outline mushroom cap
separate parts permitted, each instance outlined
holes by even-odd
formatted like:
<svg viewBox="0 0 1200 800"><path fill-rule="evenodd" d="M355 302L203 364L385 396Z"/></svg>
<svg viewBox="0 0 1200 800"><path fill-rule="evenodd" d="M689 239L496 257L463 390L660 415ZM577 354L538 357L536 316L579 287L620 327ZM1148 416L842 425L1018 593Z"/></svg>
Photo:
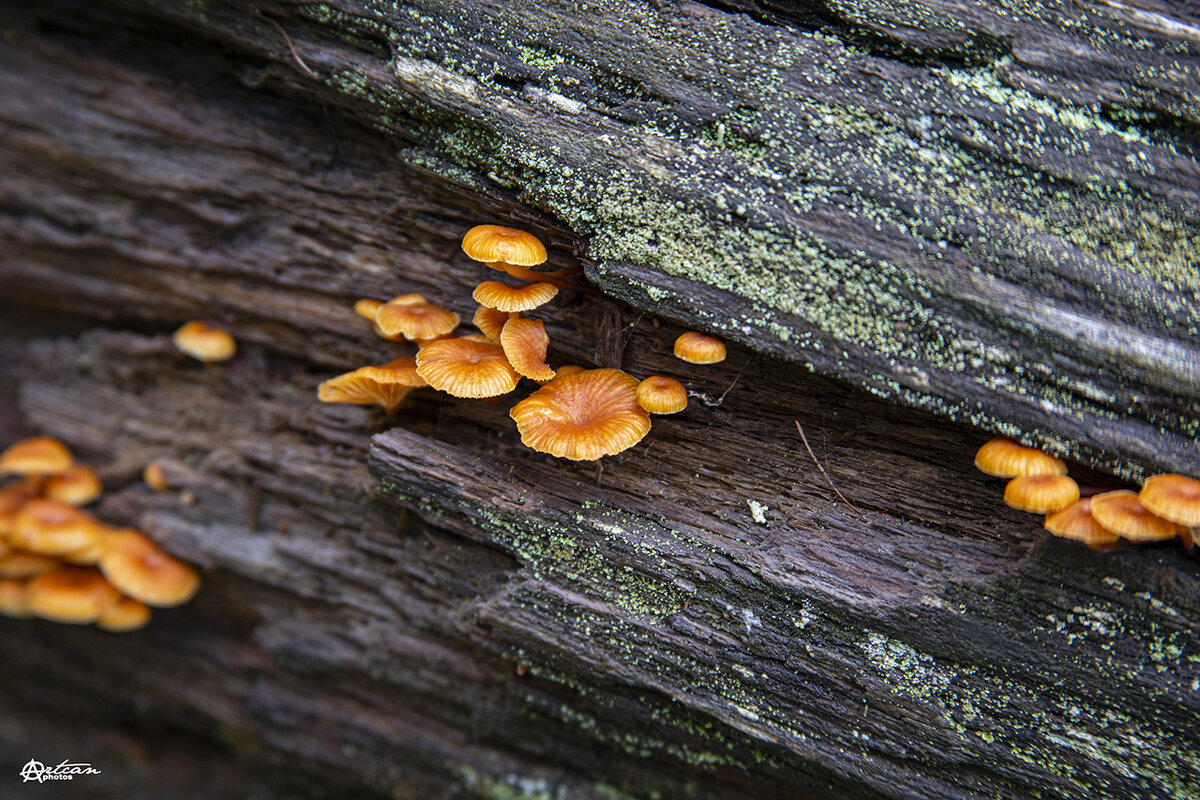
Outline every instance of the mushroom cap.
<svg viewBox="0 0 1200 800"><path fill-rule="evenodd" d="M143 628L149 622L152 613L150 607L143 603L130 597L120 596L117 601L101 612L96 621L98 627L111 632L127 632Z"/></svg>
<svg viewBox="0 0 1200 800"><path fill-rule="evenodd" d="M465 235L462 241L462 249L471 259L489 263L502 262L519 266L536 266L546 261L548 256L545 246L537 237L527 232L502 226L486 224L471 228Z"/></svg>
<svg viewBox="0 0 1200 800"><path fill-rule="evenodd" d="M1065 475L1049 474L1021 475L1013 478L1006 486L1004 494L1004 502L1012 508L1038 514L1052 513L1066 508L1079 499L1079 488L1074 480Z"/></svg>
<svg viewBox="0 0 1200 800"><path fill-rule="evenodd" d="M637 444L650 430L650 418L636 401L637 379L615 369L596 369L556 378L514 406L510 414L516 422L523 443L534 450L570 460L594 460L621 452Z"/></svg>
<svg viewBox="0 0 1200 800"><path fill-rule="evenodd" d="M654 414L673 414L682 411L687 407L688 395L686 388L678 381L672 378L664 376L652 376L645 379L638 384L636 391L636 398L639 405L649 413Z"/></svg>
<svg viewBox="0 0 1200 800"><path fill-rule="evenodd" d="M1036 448L1028 447L1006 438L999 437L990 440L980 447L976 454L974 462L975 466L983 472L994 477L1014 478L1020 475L1066 474L1067 468L1064 462Z"/></svg>
<svg viewBox="0 0 1200 800"><path fill-rule="evenodd" d="M493 343L499 344L502 330L510 317L509 313L482 304L474 315L472 322L482 333L487 339Z"/></svg>
<svg viewBox="0 0 1200 800"><path fill-rule="evenodd" d="M170 486L163 467L161 463L156 461L146 465L143 470L142 474L142 478L149 488L158 491L168 490Z"/></svg>
<svg viewBox="0 0 1200 800"><path fill-rule="evenodd" d="M565 365L558 368L555 372L555 377L557 378L580 373L586 371L585 367L577 365Z"/></svg>
<svg viewBox="0 0 1200 800"><path fill-rule="evenodd" d="M175 606L188 601L199 588L200 582L197 572L190 566L166 553L155 543L139 532L131 529L114 532L108 539L98 567L121 593L152 606L161 607Z"/></svg>
<svg viewBox="0 0 1200 800"><path fill-rule="evenodd" d="M1200 480L1176 474L1157 474L1146 479L1138 495L1139 500L1143 506L1159 517L1189 528L1200 527Z"/></svg>
<svg viewBox="0 0 1200 800"><path fill-rule="evenodd" d="M12 544L33 553L45 555L61 555L90 547L106 534L108 528L87 513L69 504L55 500L36 498L28 501L18 510L13 519L10 537Z"/></svg>
<svg viewBox="0 0 1200 800"><path fill-rule="evenodd" d="M26 581L12 578L0 578L0 615L20 618L29 616L26 595Z"/></svg>
<svg viewBox="0 0 1200 800"><path fill-rule="evenodd" d="M482 305L509 313L517 313L531 310L544 304L553 298L558 292L558 288L546 282L535 282L513 287L498 281L486 281L478 284L473 293L473 298Z"/></svg>
<svg viewBox="0 0 1200 800"><path fill-rule="evenodd" d="M541 382L549 381L555 377L555 371L545 363L549 339L542 322L513 316L505 324L501 331L500 342L505 356L513 368L522 376Z"/></svg>
<svg viewBox="0 0 1200 800"><path fill-rule="evenodd" d="M428 343L419 350L416 356L417 372L431 387L457 397L468 398L488 398L505 394L515 389L520 377L509 363L500 345L457 338L451 338Z"/></svg>
<svg viewBox="0 0 1200 800"><path fill-rule="evenodd" d="M354 311L360 316L370 321L374 322L378 309L384 305L384 301L370 298L361 298L356 301L353 307Z"/></svg>
<svg viewBox="0 0 1200 800"><path fill-rule="evenodd" d="M101 480L91 468L83 465L73 465L66 470L48 478L42 490L44 497L77 506L87 505L102 496L103 488Z"/></svg>
<svg viewBox="0 0 1200 800"><path fill-rule="evenodd" d="M30 579L26 587L26 599L28 612L35 616L59 622L73 624L83 624L94 622L104 610L119 600L120 595L116 588L94 567L58 567Z"/></svg>
<svg viewBox="0 0 1200 800"><path fill-rule="evenodd" d="M190 321L181 326L172 336L172 342L179 351L191 357L207 363L230 360L236 353L236 341L232 335L221 329L209 326L199 321Z"/></svg>
<svg viewBox="0 0 1200 800"><path fill-rule="evenodd" d="M1100 549L1114 545L1119 541L1120 537L1097 522L1092 515L1090 498L1081 498L1064 509L1048 515L1044 521L1044 527L1054 535L1083 542L1090 548Z"/></svg>
<svg viewBox="0 0 1200 800"><path fill-rule="evenodd" d="M73 457L69 448L59 440L48 436L36 436L19 441L11 445L0 454L0 473L27 475L40 475L53 474L64 471L72 465Z"/></svg>
<svg viewBox="0 0 1200 800"><path fill-rule="evenodd" d="M323 402L339 402L361 404L380 404L388 414L394 414L400 404L412 389L426 385L425 381L416 372L414 359L410 357L396 360L381 366L367 366L323 382L318 389L318 398Z"/></svg>
<svg viewBox="0 0 1200 800"><path fill-rule="evenodd" d="M399 335L411 340L420 340L431 339L451 332L460 322L459 315L435 305L424 302L397 302L404 298L398 298L385 304L378 309L375 319L379 330L386 338Z"/></svg>
<svg viewBox="0 0 1200 800"><path fill-rule="evenodd" d="M1156 516L1140 502L1134 492L1127 490L1117 490L1091 496L1091 513L1094 519L1104 527L1123 538L1136 542L1158 541L1172 538L1178 534L1178 527L1174 523Z"/></svg>
<svg viewBox="0 0 1200 800"><path fill-rule="evenodd" d="M32 577L61 565L57 558L19 551L12 551L0 558L0 577L18 579Z"/></svg>
<svg viewBox="0 0 1200 800"><path fill-rule="evenodd" d="M689 331L679 335L674 344L674 355L682 360L694 364L713 364L726 360L726 346L722 341L714 337L695 331Z"/></svg>
<svg viewBox="0 0 1200 800"><path fill-rule="evenodd" d="M35 478L28 478L5 485L0 490L0 539L6 538L11 532L13 520L17 512L27 501L38 497L40 489L40 480Z"/></svg>

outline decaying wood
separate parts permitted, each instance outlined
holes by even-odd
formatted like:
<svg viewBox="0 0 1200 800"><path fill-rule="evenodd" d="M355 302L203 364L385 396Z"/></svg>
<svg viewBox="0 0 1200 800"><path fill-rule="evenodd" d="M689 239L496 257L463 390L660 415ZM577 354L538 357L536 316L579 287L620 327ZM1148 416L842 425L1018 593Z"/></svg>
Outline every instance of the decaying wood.
<svg viewBox="0 0 1200 800"><path fill-rule="evenodd" d="M126 3L4 8L0 72L0 409L5 441L33 431L57 434L102 469L110 490L97 512L114 523L139 525L204 571L200 597L133 636L2 619L0 773L14 775L28 758L93 760L106 772L79 792L136 797L309 793L343 797L1192 797L1198 792L1199 562L1173 545L1097 552L1049 538L969 462L987 427L1016 431L1125 474L1196 466L1197 23L1178 8L1147 2L1075 6L1067 28L1048 4L1003 14L984 4L622 4ZM674 375L688 384L692 406L603 467L559 462L521 447L506 408L415 392L396 417L314 402L321 379L405 352L372 336L352 300L418 291L470 319L470 289L487 272L457 251L466 228L493 219L532 229L549 243L554 268L586 263L588 279L544 310L552 361ZM230 327L243 346L234 362L202 368L170 349L169 330L197 316ZM697 324L734 341L725 364L697 369L670 357L673 336ZM149 459L164 461L173 491L154 494L137 480ZM849 502L842 503L806 451L796 426ZM1093 490L1115 479L1071 465Z"/></svg>

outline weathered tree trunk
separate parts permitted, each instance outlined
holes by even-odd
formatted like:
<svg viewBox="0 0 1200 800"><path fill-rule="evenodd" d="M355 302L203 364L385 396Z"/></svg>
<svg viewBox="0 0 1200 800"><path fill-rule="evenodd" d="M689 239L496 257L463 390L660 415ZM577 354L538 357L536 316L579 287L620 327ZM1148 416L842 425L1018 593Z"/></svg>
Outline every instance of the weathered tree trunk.
<svg viewBox="0 0 1200 800"><path fill-rule="evenodd" d="M199 598L125 637L33 621L0 620L0 788L28 761L92 760L103 774L77 778L71 790L98 796L567 797L1194 797L1200 790L1200 562L1172 546L1094 552L1048 537L970 465L974 447L998 429L1080 459L1071 470L1094 489L1165 468L1197 473L1200 294L1200 23L1183 7L1146 0L1072 5L960 3L424 3L52 2L0 9L0 436L50 432L102 467L110 489L97 513L114 523L139 525L205 572ZM484 220L531 228L551 245L553 267L586 266L586 278L544 310L552 361L679 376L693 396L685 414L659 420L639 447L597 465L562 462L522 448L507 408L415 392L395 419L314 401L322 379L409 352L376 338L350 308L355 299L418 291L469 318L482 268L457 250L463 231ZM190 317L225 324L244 346L235 361L203 368L174 353L167 334ZM688 326L717 331L732 343L723 365L693 368L671 358L671 340ZM174 492L152 493L137 478L148 460L165 461Z"/></svg>

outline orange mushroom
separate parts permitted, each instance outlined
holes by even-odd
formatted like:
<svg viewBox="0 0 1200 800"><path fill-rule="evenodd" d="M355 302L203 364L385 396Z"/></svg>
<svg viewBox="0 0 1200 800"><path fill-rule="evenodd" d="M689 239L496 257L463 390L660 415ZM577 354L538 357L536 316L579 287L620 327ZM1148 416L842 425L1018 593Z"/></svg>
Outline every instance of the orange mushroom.
<svg viewBox="0 0 1200 800"><path fill-rule="evenodd" d="M60 562L56 558L13 550L0 558L0 577L18 579L31 577L60 566Z"/></svg>
<svg viewBox="0 0 1200 800"><path fill-rule="evenodd" d="M565 365L558 368L555 372L555 378L581 373L587 370L584 367L577 365Z"/></svg>
<svg viewBox="0 0 1200 800"><path fill-rule="evenodd" d="M417 372L431 387L457 397L468 398L488 398L506 394L516 387L520 376L509 363L502 348L498 345L459 338L451 338L428 343L419 350L416 357Z"/></svg>
<svg viewBox="0 0 1200 800"><path fill-rule="evenodd" d="M534 450L570 460L594 460L621 452L637 444L650 430L649 416L636 402L637 379L615 369L597 369L557 378L515 405L509 414L516 422L523 443Z"/></svg>
<svg viewBox="0 0 1200 800"><path fill-rule="evenodd" d="M113 533L109 538L98 566L104 575L121 593L152 606L163 607L179 605L190 599L200 586L199 576L192 567L166 553L155 543L136 530L127 529Z"/></svg>
<svg viewBox="0 0 1200 800"><path fill-rule="evenodd" d="M510 319L510 314L482 304L474 315L472 322L490 342L500 344L500 335L504 325Z"/></svg>
<svg viewBox="0 0 1200 800"><path fill-rule="evenodd" d="M1054 535L1083 542L1091 549L1105 549L1116 544L1121 540L1118 535L1105 528L1092 516L1090 498L1084 498L1078 500L1066 508L1048 515L1044 521L1044 527Z"/></svg>
<svg viewBox="0 0 1200 800"><path fill-rule="evenodd" d="M28 478L9 484L0 489L0 538L8 537L12 528L12 521L17 511L29 500L36 498L39 494L39 480L35 478Z"/></svg>
<svg viewBox="0 0 1200 800"><path fill-rule="evenodd" d="M150 620L152 613L150 607L143 603L130 597L120 596L117 601L101 612L96 621L97 626L110 632L128 632L145 627Z"/></svg>
<svg viewBox="0 0 1200 800"><path fill-rule="evenodd" d="M1123 538L1136 542L1159 541L1174 538L1180 530L1176 524L1155 515L1141 503L1134 492L1127 490L1117 490L1095 495L1090 498L1092 515L1098 523Z"/></svg>
<svg viewBox="0 0 1200 800"><path fill-rule="evenodd" d="M555 378L555 371L545 363L549 339L542 322L518 317L514 317L509 319L503 327L500 338L500 343L505 356L513 368L521 375L540 382L545 382Z"/></svg>
<svg viewBox="0 0 1200 800"><path fill-rule="evenodd" d="M392 336L399 335L411 340L427 340L450 333L460 322L459 315L435 305L421 301L409 302L406 298L419 296L405 296L388 302L379 308L376 315L376 323L384 336Z"/></svg>
<svg viewBox="0 0 1200 800"><path fill-rule="evenodd" d="M573 270L565 270L554 272L538 272L527 268L544 263L548 257L546 249L540 240L528 232L496 225L480 225L469 230L462 240L462 250L473 260L485 262L490 266L504 271L520 279L548 282L563 287L569 285L559 279Z"/></svg>
<svg viewBox="0 0 1200 800"><path fill-rule="evenodd" d="M1146 479L1138 495L1140 503L1158 517L1188 528L1200 528L1200 480L1176 474L1157 474Z"/></svg>
<svg viewBox="0 0 1200 800"><path fill-rule="evenodd" d="M190 321L181 326L172 336L172 342L178 350L186 355L206 363L221 362L233 358L237 348L235 338L225 330L209 326L199 321Z"/></svg>
<svg viewBox="0 0 1200 800"><path fill-rule="evenodd" d="M693 364L703 365L718 363L724 361L726 357L726 346L722 341L714 337L695 331L689 331L680 335L675 341L673 351L676 357Z"/></svg>
<svg viewBox="0 0 1200 800"><path fill-rule="evenodd" d="M36 498L26 502L14 516L9 540L13 545L33 553L45 555L59 555L84 549L93 545L107 532L107 528L85 512L69 504L49 499Z"/></svg>
<svg viewBox="0 0 1200 800"><path fill-rule="evenodd" d="M479 284L473 292L473 298L483 306L510 313L517 313L531 310L545 304L557 294L558 289L549 283L537 282L515 287L496 281L486 281Z"/></svg>
<svg viewBox="0 0 1200 800"><path fill-rule="evenodd" d="M323 382L318 389L318 398L323 402L365 404L380 404L388 414L394 414L403 400L412 389L428 385L416 372L414 359L410 357L395 360L381 366L367 366Z"/></svg>
<svg viewBox="0 0 1200 800"><path fill-rule="evenodd" d="M1037 514L1052 513L1066 508L1079 499L1079 488L1075 481L1065 475L1049 474L1040 475L1020 475L1010 480L1005 489L1004 500L1010 507Z"/></svg>
<svg viewBox="0 0 1200 800"><path fill-rule="evenodd" d="M1038 449L1024 446L1007 438L994 438L980 447L976 454L974 462L976 467L986 474L997 477L1013 478L1022 475L1056 474L1065 475L1067 470L1064 462Z"/></svg>
<svg viewBox="0 0 1200 800"><path fill-rule="evenodd" d="M638 404L650 414L673 414L684 410L688 402L688 393L683 384L673 378L662 376L652 376L645 379L638 384L636 391L636 397Z"/></svg>
<svg viewBox="0 0 1200 800"><path fill-rule="evenodd" d="M143 469L142 478L149 488L158 491L168 490L170 486L166 476L165 471L161 463L157 462L152 462Z"/></svg>
<svg viewBox="0 0 1200 800"><path fill-rule="evenodd" d="M26 581L12 578L0 578L0 615L20 618L29 616L26 597Z"/></svg>
<svg viewBox="0 0 1200 800"><path fill-rule="evenodd" d="M361 298L355 302L353 307L355 312L360 316L374 323L377 310L384 305L384 301L368 298Z"/></svg>
<svg viewBox="0 0 1200 800"><path fill-rule="evenodd" d="M57 439L47 436L36 436L19 441L11 445L0 454L0 473L34 476L55 474L64 471L73 464L73 456L67 446Z"/></svg>
<svg viewBox="0 0 1200 800"><path fill-rule="evenodd" d="M48 478L42 490L44 497L77 506L86 505L98 499L103 491L102 482L92 469L83 465L73 465L62 472Z"/></svg>
<svg viewBox="0 0 1200 800"><path fill-rule="evenodd" d="M28 612L35 616L63 623L74 624L84 624L96 621L103 611L118 601L120 594L99 571L91 567L60 567L40 574L29 580L26 586L26 600Z"/></svg>

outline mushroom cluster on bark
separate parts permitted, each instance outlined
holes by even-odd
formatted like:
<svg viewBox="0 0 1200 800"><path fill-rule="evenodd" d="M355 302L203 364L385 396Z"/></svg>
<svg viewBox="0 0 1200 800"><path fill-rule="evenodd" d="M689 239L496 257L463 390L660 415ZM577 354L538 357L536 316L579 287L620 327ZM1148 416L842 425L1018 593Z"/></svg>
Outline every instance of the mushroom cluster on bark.
<svg viewBox="0 0 1200 800"><path fill-rule="evenodd" d="M555 299L561 289L572 287L565 277L579 270L538 271L548 258L546 247L536 236L524 231L491 224L472 227L461 241L465 255L524 283L512 285L499 280L482 281L473 290L473 298L479 305L471 321L480 334L454 335L461 317L417 294L404 294L386 302L365 298L354 303L354 312L371 321L376 334L392 341L416 343L416 354L381 366L364 366L322 383L317 396L322 401L381 405L387 414L395 414L409 390L424 385L456 397L492 401L515 390L523 377L541 385L513 407L510 414L526 447L561 458L590 461L625 451L643 439L650 429L650 414L675 414L687 408L687 389L676 379L657 375L641 381L615 368L586 369L575 365L551 366L547 359L550 340L542 321L523 316ZM675 355L693 364L713 364L725 359L725 343L708 335L689 330L675 341Z"/></svg>
<svg viewBox="0 0 1200 800"><path fill-rule="evenodd" d="M16 617L32 616L68 624L93 624L112 632L132 631L145 626L151 618L151 606L166 607L186 603L199 588L199 576L193 568L171 556L138 530L114 528L80 508L101 498L102 482L90 468L75 463L69 448L52 437L40 436L16 442L0 453L0 474L17 476L0 489L0 614Z"/></svg>

